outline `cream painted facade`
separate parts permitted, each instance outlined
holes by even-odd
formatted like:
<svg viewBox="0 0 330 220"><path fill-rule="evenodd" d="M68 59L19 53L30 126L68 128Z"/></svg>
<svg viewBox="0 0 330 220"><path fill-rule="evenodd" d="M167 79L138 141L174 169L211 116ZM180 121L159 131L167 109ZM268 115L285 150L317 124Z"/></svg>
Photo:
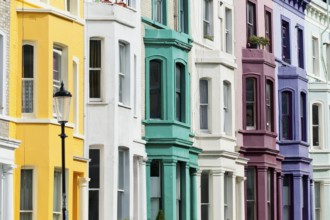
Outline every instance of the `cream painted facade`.
<svg viewBox="0 0 330 220"><path fill-rule="evenodd" d="M195 135L193 145L204 150L199 156L199 164L198 183L199 219L206 219L206 211L210 219L219 220L231 219L238 220L244 219L245 202L244 193L244 166L248 161L240 157L237 146L236 131L236 98L235 71L237 67L235 56L234 15L234 10L233 1L227 0L220 3L217 1L191 1L191 34L194 40L193 47L190 58L192 67L191 79L192 119L192 128ZM204 4L208 4L209 12L208 16L203 15ZM209 198L204 197L206 192Z"/></svg>
<svg viewBox="0 0 330 220"><path fill-rule="evenodd" d="M314 0L307 7L305 19L305 29L306 67L309 83L308 87L309 103L308 109L309 115L309 128L310 156L313 160L314 196L314 220L326 220L330 214L330 205L329 201L330 195L330 141L329 136L330 128L328 123L330 119L329 115L330 111L330 95L329 91L330 87L329 80L330 74L330 67L329 63L330 55L330 28L328 19L330 14L327 10L330 10L322 0ZM318 122L314 119L318 118Z"/></svg>
<svg viewBox="0 0 330 220"><path fill-rule="evenodd" d="M29 0L26 1L10 1L10 64L8 120L9 124L9 137L22 141L20 146L15 153L15 162L17 167L14 171L14 219L18 220L25 216L34 220L39 219L52 219L56 217L61 218L61 161L61 140L59 136L61 130L53 110L53 94L58 88L60 81L64 82L65 88L73 94L72 98L69 121L66 125L66 175L68 220L88 220L87 209L87 170L88 160L85 155L84 144L84 125L83 121L84 109L84 76L84 30L83 7L82 1L78 0L43 1Z"/></svg>
<svg viewBox="0 0 330 220"><path fill-rule="evenodd" d="M141 138L141 112L142 106L141 63L140 26L140 0L134 0L126 7L111 3L89 1L85 3L85 16L86 20L85 33L85 78L86 84L85 88L86 98L86 132L87 138L85 142L86 149L88 149L91 160L90 165L100 167L96 174L91 167L89 175L91 179L89 186L90 218L97 218L101 220L116 219L146 219L146 168L145 164L146 160L145 143ZM92 74L101 74L96 76Z"/></svg>

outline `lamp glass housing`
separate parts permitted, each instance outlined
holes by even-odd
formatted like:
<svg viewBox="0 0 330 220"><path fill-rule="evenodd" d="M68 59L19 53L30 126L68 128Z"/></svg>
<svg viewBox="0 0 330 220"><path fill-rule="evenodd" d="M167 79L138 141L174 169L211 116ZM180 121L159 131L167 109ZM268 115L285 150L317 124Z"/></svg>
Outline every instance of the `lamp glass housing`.
<svg viewBox="0 0 330 220"><path fill-rule="evenodd" d="M63 82L60 89L60 90L54 94L55 109L56 111L57 119L59 123L66 122L68 122L70 110L71 97L72 97L71 93L65 90L64 87Z"/></svg>

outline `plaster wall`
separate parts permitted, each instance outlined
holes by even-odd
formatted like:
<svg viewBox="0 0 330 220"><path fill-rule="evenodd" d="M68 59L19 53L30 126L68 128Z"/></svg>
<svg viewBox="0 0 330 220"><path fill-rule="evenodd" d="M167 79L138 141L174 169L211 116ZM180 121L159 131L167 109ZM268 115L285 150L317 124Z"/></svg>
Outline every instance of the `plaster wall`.
<svg viewBox="0 0 330 220"><path fill-rule="evenodd" d="M85 144L86 148L96 148L101 150L101 180L100 219L117 219L117 178L113 178L118 176L118 147L124 147L129 149L129 174L130 183L129 218L146 219L145 193L137 198L136 197L134 184L138 184L139 189L146 187L145 182L145 175L139 172L137 177L134 173L133 165L135 156L141 159L146 158L144 143L141 139L141 111L142 107L141 100L143 101L141 83L141 49L140 38L131 36L140 36L140 12L138 7L134 10L116 5L100 3L86 3L86 15L87 23L85 31L85 42L86 48L89 48L89 38L96 37L102 40L102 76L101 102L93 102L86 98L87 116L86 122L87 126L87 138ZM130 75L130 101L128 105L119 104L119 40L129 44L129 58L130 62L128 63ZM85 56L89 58L89 51L85 49ZM88 81L88 67L84 78ZM86 66L89 67L88 59L86 59ZM86 85L86 94L89 94L88 89ZM141 209L135 208L141 204ZM138 178L138 182L133 182ZM141 3L136 2L138 6Z"/></svg>

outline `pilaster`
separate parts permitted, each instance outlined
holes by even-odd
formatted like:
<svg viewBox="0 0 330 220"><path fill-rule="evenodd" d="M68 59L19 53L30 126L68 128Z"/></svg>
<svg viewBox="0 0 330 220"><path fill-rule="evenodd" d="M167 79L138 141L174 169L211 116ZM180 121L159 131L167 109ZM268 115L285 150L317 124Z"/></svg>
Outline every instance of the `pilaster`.
<svg viewBox="0 0 330 220"><path fill-rule="evenodd" d="M237 201L237 207L236 212L237 216L237 220L244 220L245 218L245 199L244 194L245 196L244 188L244 184L245 178L237 178L236 181L237 181L238 193L239 199Z"/></svg>
<svg viewBox="0 0 330 220"><path fill-rule="evenodd" d="M165 218L168 219L176 219L176 171L177 161L173 160L164 160L163 162L164 178L163 182L164 190L164 194L163 192L164 198L163 197L164 210Z"/></svg>
<svg viewBox="0 0 330 220"><path fill-rule="evenodd" d="M236 218L236 175L232 174L231 177L231 199L230 212L232 217L231 219L235 220Z"/></svg>
<svg viewBox="0 0 330 220"><path fill-rule="evenodd" d="M183 167L183 170L184 172L182 176L184 177L183 179L182 190L182 204L183 218L181 219L186 220L191 220L190 214L191 204L191 199L190 194L191 196L190 189L190 173L189 168L190 170L189 164L185 163Z"/></svg>
<svg viewBox="0 0 330 220"><path fill-rule="evenodd" d="M147 158L142 158L142 156L139 160L139 166L140 178L139 189L140 191L139 196L139 200L138 204L139 208L139 214L138 219L142 220L146 219L147 213L146 214L147 207L146 205L148 200L146 198L146 192L147 190L145 186L146 186L146 170ZM149 164L149 169L150 167L150 162ZM150 175L149 176L150 178Z"/></svg>
<svg viewBox="0 0 330 220"><path fill-rule="evenodd" d="M4 219L9 220L13 220L14 218L14 200L13 181L13 172L16 167L15 165L3 165L3 174L4 178L3 185L3 199L4 197L3 213Z"/></svg>
<svg viewBox="0 0 330 220"><path fill-rule="evenodd" d="M88 183L90 180L90 178L82 177L81 177L77 180L79 181L80 195L80 209L79 217L80 215L80 220L88 220L88 187Z"/></svg>
<svg viewBox="0 0 330 220"><path fill-rule="evenodd" d="M294 220L301 220L302 218L302 190L302 175L300 174L294 174L293 177L293 199L294 197L293 210Z"/></svg>
<svg viewBox="0 0 330 220"><path fill-rule="evenodd" d="M213 219L222 220L224 217L224 198L223 194L224 190L224 175L225 171L221 170L212 170L211 173L211 188L210 186L211 192L210 191L211 208L210 215L212 220ZM217 206L214 205L218 204L217 205Z"/></svg>
<svg viewBox="0 0 330 220"><path fill-rule="evenodd" d="M198 205L197 201L201 201L198 198L198 192L200 187L196 187L201 185L197 183L198 181L198 174L200 178L201 173L197 171L195 170L197 169L192 169L191 176L191 207L190 212L191 210L191 220L197 220L200 212L198 210L200 209L200 205Z"/></svg>
<svg viewBox="0 0 330 220"><path fill-rule="evenodd" d="M267 168L265 167L257 167L257 208L257 219L267 219L267 176Z"/></svg>

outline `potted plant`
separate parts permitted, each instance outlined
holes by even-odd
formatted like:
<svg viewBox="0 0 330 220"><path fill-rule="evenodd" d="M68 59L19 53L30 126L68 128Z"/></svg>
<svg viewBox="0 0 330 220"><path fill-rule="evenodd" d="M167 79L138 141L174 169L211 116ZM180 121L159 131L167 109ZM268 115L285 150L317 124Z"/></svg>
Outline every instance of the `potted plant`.
<svg viewBox="0 0 330 220"><path fill-rule="evenodd" d="M127 7L127 4L122 0L117 1L117 0L115 2L115 4L125 7Z"/></svg>
<svg viewBox="0 0 330 220"><path fill-rule="evenodd" d="M265 46L269 45L270 42L269 39L261 36L260 37L255 35L253 35L249 38L248 43L249 48L253 48L255 49L260 48L260 44L261 45L263 50L265 47Z"/></svg>

